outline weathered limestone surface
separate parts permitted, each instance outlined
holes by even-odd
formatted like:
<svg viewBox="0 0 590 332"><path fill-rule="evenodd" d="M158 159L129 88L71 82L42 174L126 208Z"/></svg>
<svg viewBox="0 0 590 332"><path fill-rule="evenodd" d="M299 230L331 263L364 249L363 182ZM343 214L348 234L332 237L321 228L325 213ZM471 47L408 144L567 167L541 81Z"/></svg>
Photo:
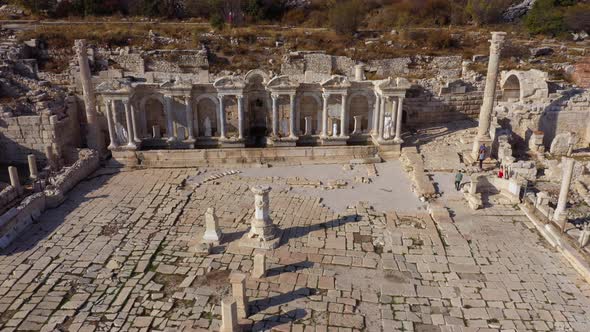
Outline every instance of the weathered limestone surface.
<svg viewBox="0 0 590 332"><path fill-rule="evenodd" d="M327 328L340 327L371 331L409 330L451 328L462 329L500 325L502 329L529 330L536 329L586 331L590 326L590 289L556 251L539 242L538 235L526 228L526 218L509 203L471 212L460 199L448 202L455 222L435 222L422 212L401 216L392 211L375 211L366 203L359 203L338 214L320 203L318 198L291 191L272 190L269 210L273 219L285 232L280 248L266 252L269 268L266 276L258 280L247 278L246 285L252 330ZM253 250L238 246L238 234L247 231L254 208L250 187L254 184L276 185L273 178L220 178L188 191L180 185L196 171L189 169L171 169L166 171L147 169L96 177L78 184L60 208L48 210L15 242L0 254L0 325L5 328L54 330L60 323L75 329L127 330L144 327L161 330L186 328L219 330L221 323L221 298L230 294L229 271L248 273L253 265ZM205 227L204 213L209 206L216 209L221 227L230 240L220 252L207 256L189 253L186 242ZM289 313L281 323L275 318L282 313Z"/></svg>

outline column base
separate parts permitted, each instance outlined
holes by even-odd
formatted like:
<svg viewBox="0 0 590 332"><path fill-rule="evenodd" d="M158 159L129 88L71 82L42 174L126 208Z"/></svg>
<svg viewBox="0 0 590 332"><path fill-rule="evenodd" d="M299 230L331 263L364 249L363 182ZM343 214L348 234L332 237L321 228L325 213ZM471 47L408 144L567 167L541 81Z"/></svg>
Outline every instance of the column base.
<svg viewBox="0 0 590 332"><path fill-rule="evenodd" d="M239 246L257 249L266 249L264 250L274 249L278 247L280 243L282 236L282 230L275 228L274 233L275 231L275 237L269 240L265 240L258 237L250 237L249 232L244 235L239 241Z"/></svg>
<svg viewBox="0 0 590 332"><path fill-rule="evenodd" d="M220 138L221 147L226 148L244 148L245 146L245 142L242 138L241 140L237 138Z"/></svg>
<svg viewBox="0 0 590 332"><path fill-rule="evenodd" d="M350 137L346 136L340 136L336 137L326 137L320 138L320 141L323 146L332 146L347 145L347 142Z"/></svg>
<svg viewBox="0 0 590 332"><path fill-rule="evenodd" d="M405 143L404 142L404 140L398 137L397 137L393 139L394 143L399 144Z"/></svg>
<svg viewBox="0 0 590 332"><path fill-rule="evenodd" d="M295 147L298 140L298 137L267 137L267 144L268 146L281 147Z"/></svg>
<svg viewBox="0 0 590 332"><path fill-rule="evenodd" d="M119 149L118 145L110 144L107 148L107 149L112 151L117 150Z"/></svg>

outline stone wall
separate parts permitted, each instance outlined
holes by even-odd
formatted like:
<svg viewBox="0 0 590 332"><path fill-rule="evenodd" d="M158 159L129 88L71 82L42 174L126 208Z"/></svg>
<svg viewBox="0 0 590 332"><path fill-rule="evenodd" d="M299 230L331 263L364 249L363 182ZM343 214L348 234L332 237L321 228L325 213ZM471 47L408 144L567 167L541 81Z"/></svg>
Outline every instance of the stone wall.
<svg viewBox="0 0 590 332"><path fill-rule="evenodd" d="M140 54L127 54L123 55L116 55L109 57L118 64L120 68L126 71L141 73L145 72L145 62Z"/></svg>
<svg viewBox="0 0 590 332"><path fill-rule="evenodd" d="M80 137L78 121L77 108L75 98L69 97L66 103L66 116L60 119L57 115L50 115L46 112L38 115L11 117L6 117L0 118L0 160L15 163L27 163L27 157L30 153L36 155L38 161L45 162L45 146L54 144L58 149L57 153L67 153L69 149L80 146Z"/></svg>
<svg viewBox="0 0 590 332"><path fill-rule="evenodd" d="M413 89L407 92L407 96L404 101L404 111L406 112L407 124L414 125L441 123L469 119L467 118L476 119L479 114L479 110L483 101L483 91L474 91L462 93L452 93L441 96L431 94L430 91Z"/></svg>
<svg viewBox="0 0 590 332"><path fill-rule="evenodd" d="M4 249L24 230L36 219L39 217L46 207L46 198L44 193L37 193L26 198L16 207L13 208L0 216L0 248Z"/></svg>
<svg viewBox="0 0 590 332"><path fill-rule="evenodd" d="M82 180L98 169L100 161L98 155L95 151L85 149L79 152L79 158L72 166L64 168L60 173L53 178L52 185L47 187L43 192L36 193L23 199L18 206L11 208L0 216L0 248L6 248L23 231L34 221L48 208L53 208L59 206L65 199L64 195ZM0 200L4 195L5 189L0 195Z"/></svg>
<svg viewBox="0 0 590 332"><path fill-rule="evenodd" d="M0 191L0 211L4 211L4 207L6 207L18 197L18 193L16 189L14 187L9 185L4 188Z"/></svg>
<svg viewBox="0 0 590 332"><path fill-rule="evenodd" d="M572 78L575 84L581 87L590 88L590 56L587 56L580 61L574 65L574 70L572 74Z"/></svg>

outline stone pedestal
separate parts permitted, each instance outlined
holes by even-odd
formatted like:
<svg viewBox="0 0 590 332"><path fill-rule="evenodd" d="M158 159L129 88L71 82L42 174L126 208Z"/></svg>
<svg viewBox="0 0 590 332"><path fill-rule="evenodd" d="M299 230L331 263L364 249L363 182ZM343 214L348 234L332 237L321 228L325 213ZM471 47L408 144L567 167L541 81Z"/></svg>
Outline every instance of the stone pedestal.
<svg viewBox="0 0 590 332"><path fill-rule="evenodd" d="M261 253L257 253L254 257L253 268L252 273L252 277L258 279L264 277L266 273L266 257L265 255Z"/></svg>
<svg viewBox="0 0 590 332"><path fill-rule="evenodd" d="M159 125L156 125L152 126L152 137L156 139L162 138L161 137L161 130Z"/></svg>
<svg viewBox="0 0 590 332"><path fill-rule="evenodd" d="M297 144L298 138L296 137L267 137L267 144L268 146L279 147L295 147Z"/></svg>
<svg viewBox="0 0 590 332"><path fill-rule="evenodd" d="M205 215L205 232L202 239L205 242L220 243L222 235L219 228L217 216L215 214L215 210L212 208L208 208Z"/></svg>
<svg viewBox="0 0 590 332"><path fill-rule="evenodd" d="M23 187L21 186L17 168L13 166L9 166L8 169L10 180L10 182L11 186L15 188L18 194L18 195L22 195L24 191L23 192Z"/></svg>
<svg viewBox="0 0 590 332"><path fill-rule="evenodd" d="M231 297L227 297L222 300L221 305L221 309L222 323L220 328L220 332L237 332L241 331L238 323L237 308L236 300Z"/></svg>
<svg viewBox="0 0 590 332"><path fill-rule="evenodd" d="M361 134L362 132L361 123L362 125L362 116L354 116L354 128L352 134Z"/></svg>
<svg viewBox="0 0 590 332"><path fill-rule="evenodd" d="M57 159L53 151L53 147L51 145L47 145L46 147L45 145L45 153L48 164L49 167L51 171L58 171L59 169Z"/></svg>
<svg viewBox="0 0 590 332"><path fill-rule="evenodd" d="M269 215L269 192L272 190L270 186L254 186L251 190L255 195L255 212L251 222L251 229L240 241L240 245L253 248L268 249L273 249L279 246L281 236L281 232L272 222Z"/></svg>
<svg viewBox="0 0 590 332"><path fill-rule="evenodd" d="M37 166L36 159L35 155L31 154L27 156L29 169L30 177L33 180L38 178L38 170Z"/></svg>
<svg viewBox="0 0 590 332"><path fill-rule="evenodd" d="M233 273L230 278L230 282L232 286L232 295L236 302L237 306L237 315L238 319L244 319L248 317L248 299L246 295L246 275L242 273Z"/></svg>
<svg viewBox="0 0 590 332"><path fill-rule="evenodd" d="M312 117L308 116L306 117L305 118L305 131L304 135L309 136L313 134L312 129Z"/></svg>

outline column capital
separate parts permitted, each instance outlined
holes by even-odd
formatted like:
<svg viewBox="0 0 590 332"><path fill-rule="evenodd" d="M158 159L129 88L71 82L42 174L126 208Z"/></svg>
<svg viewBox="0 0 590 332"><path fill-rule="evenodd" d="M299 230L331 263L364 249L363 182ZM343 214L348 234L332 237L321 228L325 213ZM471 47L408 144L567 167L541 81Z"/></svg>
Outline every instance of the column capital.
<svg viewBox="0 0 590 332"><path fill-rule="evenodd" d="M271 98L274 100L278 99L280 96L280 94L276 93L271 93Z"/></svg>
<svg viewBox="0 0 590 332"><path fill-rule="evenodd" d="M239 100L243 100L244 99L244 95L242 94L238 95L236 95L236 99Z"/></svg>
<svg viewBox="0 0 590 332"><path fill-rule="evenodd" d="M324 99L329 99L332 94L328 92L324 92L323 91L322 96Z"/></svg>
<svg viewBox="0 0 590 332"><path fill-rule="evenodd" d="M489 40L490 44L490 52L493 54L499 54L502 50L506 34L506 32L492 32L492 38Z"/></svg>

